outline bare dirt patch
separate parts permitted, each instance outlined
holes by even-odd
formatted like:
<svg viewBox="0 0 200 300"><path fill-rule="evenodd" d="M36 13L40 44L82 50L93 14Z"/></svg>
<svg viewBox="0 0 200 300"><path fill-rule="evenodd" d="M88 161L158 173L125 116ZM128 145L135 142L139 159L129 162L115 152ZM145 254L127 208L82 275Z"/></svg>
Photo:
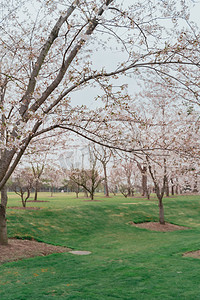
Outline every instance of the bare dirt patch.
<svg viewBox="0 0 200 300"><path fill-rule="evenodd" d="M189 229L188 227L180 226L173 224L169 223L165 223L165 225L163 225L158 222L150 222L140 223L128 222L133 226L143 228L154 231L166 232L178 230L184 230Z"/></svg>
<svg viewBox="0 0 200 300"><path fill-rule="evenodd" d="M184 257L189 257L196 258L200 259L200 250L195 250L197 251L192 251L184 253L183 256Z"/></svg>
<svg viewBox="0 0 200 300"><path fill-rule="evenodd" d="M46 202L50 202L51 201L43 200L36 200L38 201L32 200L27 200L27 202L38 203Z"/></svg>
<svg viewBox="0 0 200 300"><path fill-rule="evenodd" d="M8 207L8 209L16 209L29 210L38 210L41 208L37 207L26 207L18 206L20 207L16 206L14 207Z"/></svg>
<svg viewBox="0 0 200 300"><path fill-rule="evenodd" d="M44 256L55 253L59 253L68 252L72 250L72 249L66 247L56 246L48 244L42 242L38 242L34 240L10 239L9 239L9 244L8 246L4 246L0 245L0 264L11 261L14 261L37 256Z"/></svg>

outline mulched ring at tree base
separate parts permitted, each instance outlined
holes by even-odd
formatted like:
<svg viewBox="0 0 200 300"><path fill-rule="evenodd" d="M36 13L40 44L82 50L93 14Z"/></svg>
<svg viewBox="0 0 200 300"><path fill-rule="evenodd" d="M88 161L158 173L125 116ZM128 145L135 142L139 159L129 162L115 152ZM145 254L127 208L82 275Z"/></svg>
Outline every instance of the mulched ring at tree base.
<svg viewBox="0 0 200 300"><path fill-rule="evenodd" d="M135 223L131 221L131 222L128 223L133 226L150 230L155 231L166 232L180 230L185 230L190 229L189 227L181 226L169 223L166 223L163 225L158 222L149 222L139 223Z"/></svg>
<svg viewBox="0 0 200 300"><path fill-rule="evenodd" d="M37 201L33 200L27 200L27 202L38 203L47 202L51 202L47 200L35 200Z"/></svg>
<svg viewBox="0 0 200 300"><path fill-rule="evenodd" d="M34 240L28 240L22 239L10 238L8 241L8 246L4 246L0 245L0 264L11 261L15 261L27 258L29 258L37 256L44 256L55 253L62 253L71 251L72 249L65 247L48 244Z"/></svg>
<svg viewBox="0 0 200 300"><path fill-rule="evenodd" d="M29 210L38 210L41 208L39 207L24 207L18 206L20 207L15 206L17 207L7 207L7 209L16 209Z"/></svg>
<svg viewBox="0 0 200 300"><path fill-rule="evenodd" d="M200 250L195 250L197 251L191 251L187 252L182 255L184 257L190 257L200 259Z"/></svg>

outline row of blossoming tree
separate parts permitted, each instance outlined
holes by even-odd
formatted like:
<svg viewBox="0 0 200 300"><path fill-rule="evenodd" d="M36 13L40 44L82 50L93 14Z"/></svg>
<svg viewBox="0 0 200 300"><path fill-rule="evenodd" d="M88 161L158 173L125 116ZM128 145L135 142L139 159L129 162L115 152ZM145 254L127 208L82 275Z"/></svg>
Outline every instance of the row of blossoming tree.
<svg viewBox="0 0 200 300"><path fill-rule="evenodd" d="M21 172L22 185L25 181L24 189L30 189L30 170L32 173L32 187L37 192L38 181L49 182L54 186L59 186L63 189L64 183L68 190L75 192L77 197L80 191L84 191L86 195L89 193L92 201L94 198L94 194L99 185L104 188L105 194L108 198L110 192L114 194L118 192L122 193L126 197L132 197L137 192L149 199L153 191L157 195L159 206L159 219L161 224L165 224L163 201L164 194L167 196L187 192L198 192L199 186L199 124L197 111L191 106L171 103L167 94L160 99L151 93L148 98L146 94L146 102L141 104L139 95L132 103L131 107L130 103L123 112L122 108L118 117L122 118L124 116L123 122L126 127L123 128L125 135L129 135L132 139L132 146L136 151L116 151L107 147L91 143L87 146L79 145L69 145L67 142L68 151L64 150L63 155L60 155L60 164L56 169L51 167L50 159L45 163L47 153L44 146L38 146L33 148L41 148L42 154L37 152L37 157L39 157L39 162L31 155L29 171L27 168L14 172L13 176L15 186L18 185L18 193L20 189L19 172ZM50 139L49 146L53 144L52 138ZM54 166L55 164L56 156L54 152ZM129 115L134 115L134 119ZM58 139L62 140L61 135ZM119 123L121 128L123 124ZM129 118L126 117L128 112ZM117 115L113 108L113 112ZM66 137L64 133L64 141ZM35 168L33 162L35 161Z"/></svg>

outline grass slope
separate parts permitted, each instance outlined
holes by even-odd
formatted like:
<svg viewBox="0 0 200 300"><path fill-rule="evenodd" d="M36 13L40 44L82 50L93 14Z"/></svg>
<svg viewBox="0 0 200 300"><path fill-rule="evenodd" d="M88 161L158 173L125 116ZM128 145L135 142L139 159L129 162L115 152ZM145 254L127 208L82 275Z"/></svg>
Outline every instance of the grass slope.
<svg viewBox="0 0 200 300"><path fill-rule="evenodd" d="M41 210L24 210L8 209L8 228L9 236L16 236L21 238L32 237L40 241L56 245L67 246L76 250L89 250L93 254L86 256L77 256L69 253L55 254L45 257L38 257L0 265L0 300L55 299L100 300L130 299L145 300L163 299L192 300L200 299L199 291L200 287L199 275L200 265L200 260L191 258L183 258L182 253L187 251L200 249L199 237L200 233L200 196L183 196L164 200L166 216L166 221L180 225L190 226L190 230L162 233L129 226L128 221L141 222L158 220L158 211L157 202L140 199L126 199L120 196L111 198L97 197L100 202L89 202L84 199L75 199L74 195L59 193L52 198L47 194L41 192L38 199L50 201L38 203L28 203L28 206L40 206ZM9 206L20 206L21 204L18 198L11 193L9 197Z"/></svg>

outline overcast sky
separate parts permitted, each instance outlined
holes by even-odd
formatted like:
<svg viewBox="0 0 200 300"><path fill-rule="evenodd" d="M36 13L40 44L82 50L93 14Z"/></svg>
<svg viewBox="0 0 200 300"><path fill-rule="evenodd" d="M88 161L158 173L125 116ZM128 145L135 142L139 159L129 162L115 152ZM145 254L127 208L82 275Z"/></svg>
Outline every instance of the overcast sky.
<svg viewBox="0 0 200 300"><path fill-rule="evenodd" d="M90 108L94 108L100 105L101 105L100 102L94 100L97 95L102 93L98 87L94 89L88 88L89 89L84 89L84 91L77 91L72 94L71 95L72 99L72 103L75 105L87 104ZM191 16L191 20L195 21L199 26L200 28L200 1L195 1L191 0L190 2ZM138 89L136 81L133 79L125 79L121 78L120 81L121 84L127 83L128 85L129 92L133 95ZM106 56L102 54L102 58L105 62L106 66L109 63L115 62L113 60L114 55L120 56L120 55L120 54L106 53ZM128 5L132 3L132 0L124 0L123 3ZM123 54L122 53L121 56L123 56ZM98 66L98 62L96 62L97 64Z"/></svg>
<svg viewBox="0 0 200 300"><path fill-rule="evenodd" d="M98 102L93 101L98 94L101 94L100 90L98 87L94 89L88 88L83 91L81 90L77 91L71 94L72 100L73 105L80 104L86 104L91 108L98 106ZM125 57L124 56L124 54L119 52L106 52L106 56L102 50L102 52L102 56L98 56L98 60L94 55L94 66L98 66L98 65L102 67L104 65L110 66L115 64L117 59ZM200 25L200 1L188 0L188 3L190 3L191 15L191 19L193 20ZM134 94L137 89L137 85L135 80L133 79L125 79L121 78L119 84L128 83L129 87L130 94ZM17 0L0 0L0 9L6 8L6 4L9 3L9 5L13 4L13 5L17 3ZM124 5L129 5L133 3L133 1L131 0L125 0L123 1L119 0L115 0L120 3L124 3ZM33 11L32 5L34 5L35 0L31 0L33 1L29 1L30 5L30 11ZM176 2L179 3L180 0ZM159 0L162 1L164 0Z"/></svg>

